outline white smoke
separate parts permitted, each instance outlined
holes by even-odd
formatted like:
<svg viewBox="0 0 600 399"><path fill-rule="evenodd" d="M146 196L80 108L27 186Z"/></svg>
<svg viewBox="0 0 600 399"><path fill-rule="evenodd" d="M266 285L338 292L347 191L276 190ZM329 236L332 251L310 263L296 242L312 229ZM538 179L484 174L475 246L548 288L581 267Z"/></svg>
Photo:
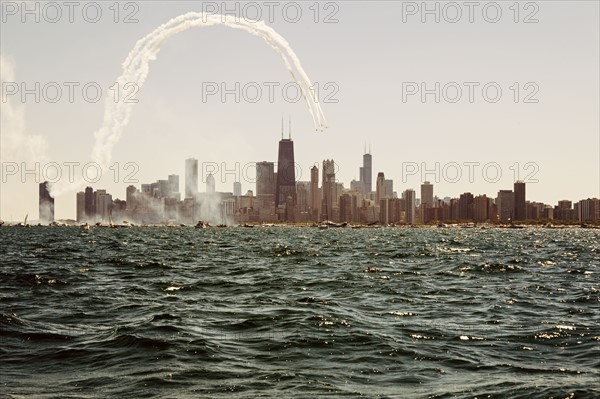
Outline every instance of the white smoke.
<svg viewBox="0 0 600 399"><path fill-rule="evenodd" d="M280 56L285 66L301 89L316 129L322 129L326 127L326 123L323 113L310 88L311 82L301 65L298 58L285 39L262 21L255 22L242 19L232 21L228 19L223 20L221 15L190 12L174 18L157 28L152 32L137 42L122 65L123 72L116 81L120 88L129 83L135 83L139 89L144 84L149 72L149 62L155 59L162 45L174 35L193 27L206 27L216 25L221 25L245 31L261 38ZM103 168L107 168L110 162L112 149L121 137L123 130L129 122L133 103L115 102L106 98L103 126L95 133L95 143L91 158Z"/></svg>
<svg viewBox="0 0 600 399"><path fill-rule="evenodd" d="M6 96L2 91L0 106L0 157L3 162L40 162L44 161L47 147L47 143L43 137L36 135L28 135L26 131L24 105L18 104L20 96ZM6 89L4 83L16 82L15 63L11 57L5 54L0 53L0 79L2 83L2 90Z"/></svg>

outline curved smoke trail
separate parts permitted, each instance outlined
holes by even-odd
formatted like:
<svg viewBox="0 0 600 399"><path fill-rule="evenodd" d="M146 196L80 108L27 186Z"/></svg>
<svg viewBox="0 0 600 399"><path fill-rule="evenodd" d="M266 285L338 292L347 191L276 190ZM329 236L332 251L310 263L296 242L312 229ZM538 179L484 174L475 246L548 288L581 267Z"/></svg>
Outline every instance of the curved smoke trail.
<svg viewBox="0 0 600 399"><path fill-rule="evenodd" d="M322 129L326 127L326 122L322 111L311 90L311 82L301 65L299 59L285 39L262 21L254 22L247 21L242 19L238 21L222 21L222 15L191 12L173 18L137 42L122 65L123 72L117 80L118 87L122 87L127 83L135 83L139 89L147 78L149 71L149 62L156 59L157 54L164 43L174 35L193 27L206 27L214 25L221 25L245 31L261 38L280 56L285 66L301 89L316 129ZM106 98L103 126L95 133L95 143L92 154L92 159L104 169L109 165L113 146L117 143L129 121L133 103L116 102Z"/></svg>

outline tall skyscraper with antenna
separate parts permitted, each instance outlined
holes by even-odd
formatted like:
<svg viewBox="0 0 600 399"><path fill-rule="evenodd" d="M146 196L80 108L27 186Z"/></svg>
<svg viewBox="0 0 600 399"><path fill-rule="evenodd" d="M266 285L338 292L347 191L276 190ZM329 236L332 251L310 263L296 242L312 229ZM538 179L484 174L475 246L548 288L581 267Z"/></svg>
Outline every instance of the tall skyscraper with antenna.
<svg viewBox="0 0 600 399"><path fill-rule="evenodd" d="M363 156L363 166L359 170L359 175L360 181L364 190L365 195L368 195L372 190L372 156L370 153L370 146L368 153L365 143L365 152Z"/></svg>
<svg viewBox="0 0 600 399"><path fill-rule="evenodd" d="M291 138L291 118L289 122L289 126L288 139L283 138L283 117L282 120L282 138L279 144L278 157L277 174L275 198L275 202L276 206L282 205L287 203L289 196L292 200L292 204L296 204L296 185L295 172L294 149L293 142Z"/></svg>

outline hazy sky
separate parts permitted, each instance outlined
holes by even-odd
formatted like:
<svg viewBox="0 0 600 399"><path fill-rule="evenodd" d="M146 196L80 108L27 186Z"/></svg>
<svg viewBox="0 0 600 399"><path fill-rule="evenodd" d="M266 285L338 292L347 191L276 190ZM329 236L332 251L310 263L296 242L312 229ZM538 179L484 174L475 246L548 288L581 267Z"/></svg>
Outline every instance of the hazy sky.
<svg viewBox="0 0 600 399"><path fill-rule="evenodd" d="M379 170L394 181L394 191L420 187L422 167L433 170L439 162L439 176L432 172L425 177L434 183L434 195L455 196L466 191L495 197L499 189L511 189L517 170L520 178L528 178L527 199L554 204L559 200L600 197L599 88L599 3L595 1L554 1L520 2L517 15L513 2L477 2L469 22L469 9L464 3L428 2L428 8L441 10L438 24L433 14L422 14L422 2L378 2L340 1L319 3L253 2L228 2L228 7L251 19L259 9L270 26L288 40L311 80L319 83L322 107L330 128L316 133L303 99L294 103L295 88L283 93L283 86L293 81L277 54L258 37L224 27L192 28L167 40L151 65L147 81L133 97L138 100L120 141L115 145L111 161L119 163L92 187L107 189L115 197L124 198L128 171L138 186L179 173L183 192L184 159L194 157L210 166L218 163L217 190L232 191L237 163L243 191L254 189L252 161L276 161L282 114L291 115L296 161L301 169L301 180L309 180L309 167L331 157L339 166L337 178L347 186L358 174L365 141L373 154L373 182ZM110 88L121 72L121 65L136 41L173 17L215 5L222 12L222 2L122 1L115 16L114 2L78 3L69 23L69 8L59 1L61 17L43 2L28 2L27 7L40 9L40 21L22 13L21 2L2 1L1 43L3 96L1 105L2 173L0 219L19 220L28 212L32 220L37 217L37 182L46 172L54 176L54 163L61 165L63 183L67 181L69 168L64 162L79 162L71 169L80 177L94 145L94 132L100 128L104 112L104 97L95 103L83 99L82 86L88 83L98 84L104 96L115 96ZM56 197L56 218L75 218L75 190ZM208 95L207 88L224 86L235 91L236 82L240 83L240 102L233 96ZM21 99L21 88L33 89L40 82L40 102L30 94ZM55 93L52 81L62 87L62 98L52 104ZM38 161L41 173L21 176L22 168L34 169ZM72 103L65 82L77 82ZM268 82L279 83L270 102ZM103 11L99 21L92 24L97 6ZM436 81L439 85L440 102L435 102ZM469 182L469 163L473 163L473 182ZM422 101L422 83L430 92ZM463 96L453 103L459 86ZM298 4L302 14L294 24ZM460 165L461 177L456 177L456 165ZM128 15L137 22L123 23ZM469 98L469 87L473 88L473 102ZM257 100L256 86L263 88Z"/></svg>

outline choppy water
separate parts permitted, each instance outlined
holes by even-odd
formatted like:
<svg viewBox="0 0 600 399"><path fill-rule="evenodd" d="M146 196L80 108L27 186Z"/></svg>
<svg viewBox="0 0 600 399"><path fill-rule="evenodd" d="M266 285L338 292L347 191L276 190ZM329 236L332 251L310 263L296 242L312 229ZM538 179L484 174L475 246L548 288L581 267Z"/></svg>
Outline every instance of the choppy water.
<svg viewBox="0 0 600 399"><path fill-rule="evenodd" d="M591 398L600 396L600 234L594 230L396 229L225 228L221 229L165 228L93 229L47 228L0 228L0 397L138 398L255 397L365 396L370 397L574 397Z"/></svg>

